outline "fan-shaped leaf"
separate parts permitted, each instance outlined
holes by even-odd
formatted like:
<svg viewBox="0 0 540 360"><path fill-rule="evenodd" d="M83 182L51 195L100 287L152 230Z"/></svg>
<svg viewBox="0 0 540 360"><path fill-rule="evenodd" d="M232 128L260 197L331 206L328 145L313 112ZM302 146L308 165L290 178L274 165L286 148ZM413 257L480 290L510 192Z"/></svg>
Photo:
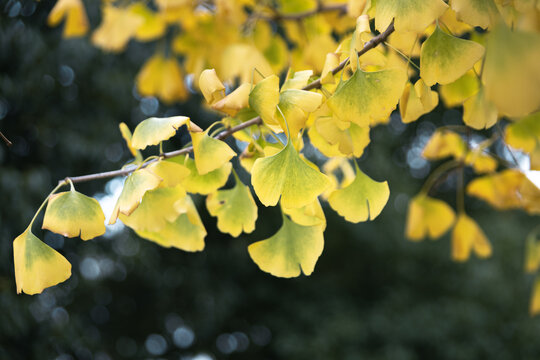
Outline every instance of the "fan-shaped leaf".
<svg viewBox="0 0 540 360"><path fill-rule="evenodd" d="M176 117L160 118L152 117L141 122L135 129L132 139L132 145L137 149L144 149L150 145L157 145L161 142L167 140L176 134L177 129L184 125L189 126L190 117L180 116L174 116Z"/></svg>
<svg viewBox="0 0 540 360"><path fill-rule="evenodd" d="M266 123L270 125L279 125L274 116L279 100L279 78L275 75L271 75L258 83L252 90L249 96L249 105L262 119Z"/></svg>
<svg viewBox="0 0 540 360"><path fill-rule="evenodd" d="M429 197L423 194L419 194L410 201L409 206L406 227L406 236L411 240L418 241L428 236L432 239L437 239L450 229L455 219L455 214L451 207L443 201Z"/></svg>
<svg viewBox="0 0 540 360"><path fill-rule="evenodd" d="M387 28L394 18L395 27L397 31L410 31L421 32L431 23L444 13L448 7L442 0L409 0L405 1L399 0L377 0L376 5L376 10L375 21L376 29L382 32Z"/></svg>
<svg viewBox="0 0 540 360"><path fill-rule="evenodd" d="M491 245L489 241L482 230L474 220L462 212L458 217L452 233L452 257L454 261L466 261L470 256L471 251L474 251L478 257L483 258L491 256L492 250Z"/></svg>
<svg viewBox="0 0 540 360"><path fill-rule="evenodd" d="M204 175L221 167L237 154L224 142L215 138L208 136L208 128L206 131L199 133L191 133L195 163L197 170L200 175Z"/></svg>
<svg viewBox="0 0 540 360"><path fill-rule="evenodd" d="M196 168L194 159L186 158L184 164L190 171L189 176L183 181L183 185L188 192L193 193L197 193L205 195L210 194L225 185L232 169L232 164L228 162L224 164L219 168L203 175L199 174ZM183 157L171 159L172 161L184 161Z"/></svg>
<svg viewBox="0 0 540 360"><path fill-rule="evenodd" d="M498 114L497 109L485 96L484 88L482 86L476 95L466 100L464 103L463 119L464 123L473 128L479 130L492 127L497 121Z"/></svg>

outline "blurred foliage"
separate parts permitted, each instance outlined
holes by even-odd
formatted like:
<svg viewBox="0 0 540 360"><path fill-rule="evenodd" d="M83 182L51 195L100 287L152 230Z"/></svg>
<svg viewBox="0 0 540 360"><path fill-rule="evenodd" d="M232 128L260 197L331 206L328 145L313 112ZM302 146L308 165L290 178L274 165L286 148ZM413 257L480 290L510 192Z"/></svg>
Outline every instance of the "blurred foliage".
<svg viewBox="0 0 540 360"><path fill-rule="evenodd" d="M540 358L540 320L527 314L532 279L523 275L524 240L535 220L518 211L499 213L479 201L468 199L469 212L485 231L495 248L493 258L458 264L450 260L449 234L436 242L409 243L403 235L408 196L417 193L430 166L419 157L421 149L436 126L458 124L459 114L442 106L419 122L405 126L395 117L389 126L373 129L371 144L359 163L375 180L387 179L392 192L388 206L375 221L358 225L347 223L326 207L327 222L325 250L312 276L288 280L275 278L258 270L247 254L248 238L234 239L218 232L215 223L197 197L197 205L208 230L207 247L203 253L191 254L161 247L139 238L126 229L85 243L35 229L46 242L63 253L73 265L73 276L65 283L36 296L16 295L11 242L23 230L42 199L62 177L116 169L130 157L118 130L118 123L125 120L131 127L149 116L187 115L205 126L215 119L199 106L199 97L179 107L165 107L154 98L139 98L131 87L140 63L152 49L132 43L122 55L106 55L83 40L61 40L61 29L49 29L44 23L53 1L6 1L0 3L0 129L15 143L11 149L0 145L0 309L0 359L120 359L124 358L217 359L536 359ZM281 226L281 216L277 210L260 206L257 229L248 239L267 238ZM86 183L77 187L86 194L111 194L115 181ZM446 200L453 201L448 189L456 179L451 176L434 190ZM185 143L187 136L181 135L174 139L177 145ZM97 9L88 6L91 23Z"/></svg>

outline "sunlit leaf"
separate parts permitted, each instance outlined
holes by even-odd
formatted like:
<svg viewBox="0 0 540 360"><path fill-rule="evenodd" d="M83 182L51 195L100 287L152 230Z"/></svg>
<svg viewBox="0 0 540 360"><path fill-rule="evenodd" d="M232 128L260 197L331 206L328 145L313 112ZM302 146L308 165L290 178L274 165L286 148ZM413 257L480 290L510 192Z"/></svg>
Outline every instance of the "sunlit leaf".
<svg viewBox="0 0 540 360"><path fill-rule="evenodd" d="M199 174L196 168L194 159L188 158L184 162L184 158L182 157L171 159L172 161L179 161L186 166L190 171L189 176L183 181L183 185L188 192L193 193L197 193L205 195L214 192L226 184L226 183L232 168L232 164L228 162L224 164L219 168L203 175Z"/></svg>
<svg viewBox="0 0 540 360"><path fill-rule="evenodd" d="M318 199L310 204L304 206L300 208L293 208L289 209L282 207L282 210L285 214L290 216L291 220L295 223L299 225L308 226L312 226L321 225L323 230L326 228L326 219L322 208Z"/></svg>
<svg viewBox="0 0 540 360"><path fill-rule="evenodd" d="M387 203L390 193L387 181L381 182L375 181L361 171L356 164L356 176L353 182L347 186L331 193L328 200L331 207L348 221L355 223L371 220L375 219L381 212Z"/></svg>
<svg viewBox="0 0 540 360"><path fill-rule="evenodd" d="M130 11L137 15L141 16L143 18L143 22L137 29L135 34L135 38L140 41L150 41L158 38L164 35L166 28L166 22L159 12L157 13L151 10L142 2L136 2L129 7Z"/></svg>
<svg viewBox="0 0 540 360"><path fill-rule="evenodd" d="M278 123L274 116L279 100L279 78L275 75L271 75L258 83L251 92L249 96L249 104L252 109L255 110L265 123L272 125L278 125Z"/></svg>
<svg viewBox="0 0 540 360"><path fill-rule="evenodd" d="M160 160L150 164L147 169L163 180L159 183L159 187L174 187L181 183L190 175L190 170L185 166L175 162L167 160Z"/></svg>
<svg viewBox="0 0 540 360"><path fill-rule="evenodd" d="M539 112L523 118L517 122L508 125L505 130L505 139L506 143L516 149L529 153L533 152L540 143L540 112Z"/></svg>
<svg viewBox="0 0 540 360"><path fill-rule="evenodd" d="M473 128L479 130L489 128L496 124L498 116L497 108L486 98L484 89L482 86L477 94L473 96L464 102L463 119L464 123Z"/></svg>
<svg viewBox="0 0 540 360"><path fill-rule="evenodd" d="M439 88L440 95L446 107L453 107L462 105L465 100L466 100L478 92L479 88L479 81L473 71L471 70L457 80L452 83L445 85L441 85Z"/></svg>
<svg viewBox="0 0 540 360"><path fill-rule="evenodd" d="M119 124L120 131L122 136L125 141L128 148L131 154L135 157L137 161L142 161L142 156L139 150L134 148L132 144L132 134L128 127L125 123L124 124L123 122Z"/></svg>
<svg viewBox="0 0 540 360"><path fill-rule="evenodd" d="M445 12L448 7L442 0L409 0L405 1L399 0L377 0L376 5L376 10L375 23L376 29L382 32L388 27L394 18L395 27L397 31L411 31L420 32L426 28L430 23L434 21Z"/></svg>
<svg viewBox="0 0 540 360"><path fill-rule="evenodd" d="M313 271L318 258L322 253L324 245L323 230L320 225L314 226L305 226L299 225L290 220L284 214L282 226L276 234L269 238L252 244L248 248L249 253L254 262L258 265L260 269L275 276L289 278L298 276L302 273L309 276Z"/></svg>
<svg viewBox="0 0 540 360"><path fill-rule="evenodd" d="M88 240L104 234L106 230L104 223L105 217L98 201L76 191L72 187L71 191L63 192L52 195L49 199L43 221L43 228L70 238L79 236L83 240Z"/></svg>
<svg viewBox="0 0 540 360"><path fill-rule="evenodd" d="M492 248L489 241L482 230L474 220L465 214L462 213L458 215L456 223L452 233L452 260L461 262L468 260L472 250L479 258L485 258L491 256Z"/></svg>
<svg viewBox="0 0 540 360"><path fill-rule="evenodd" d="M30 295L41 293L45 288L53 286L66 280L71 276L71 264L59 253L36 237L28 227L25 232L18 236L13 243L13 247L15 274L17 293L23 292Z"/></svg>
<svg viewBox="0 0 540 360"><path fill-rule="evenodd" d="M96 46L108 51L115 52L119 52L124 50L129 40L134 37L138 29L144 22L144 18L126 8L117 7L107 3L102 9L103 18L100 26L96 29L92 35L92 43Z"/></svg>
<svg viewBox="0 0 540 360"><path fill-rule="evenodd" d="M459 19L473 26L478 26L487 29L494 21L499 13L493 0L451 0L451 6L456 12Z"/></svg>
<svg viewBox="0 0 540 360"><path fill-rule="evenodd" d="M139 72L136 77L137 89L142 96L155 96L166 103L171 103L183 100L187 98L188 92L184 84L184 75L177 60L173 57L165 57L160 54L156 54L148 59Z"/></svg>
<svg viewBox="0 0 540 360"><path fill-rule="evenodd" d="M279 108L281 112L276 112L275 118L279 119L281 126L284 130L286 129L285 122L286 120L292 137L295 137L298 132L304 127L309 113L314 112L321 104L323 100L323 96L318 93L303 90L289 89L281 92L279 96ZM282 112L285 118L284 121L281 113Z"/></svg>
<svg viewBox="0 0 540 360"><path fill-rule="evenodd" d="M63 31L63 36L66 38L77 37L85 35L88 31L89 27L88 19L86 13L82 0L58 0L47 18L47 24L52 27L56 26L65 18L65 23Z"/></svg>
<svg viewBox="0 0 540 360"><path fill-rule="evenodd" d="M204 175L221 167L237 154L224 142L208 135L208 128L206 131L197 133L192 132L191 136L193 144L193 150L196 168L200 175Z"/></svg>
<svg viewBox="0 0 540 360"><path fill-rule="evenodd" d="M422 156L430 160L442 159L450 156L456 159L461 159L465 156L467 148L466 144L458 134L451 131L441 130L437 130L431 137L423 150Z"/></svg>
<svg viewBox="0 0 540 360"><path fill-rule="evenodd" d="M340 83L336 91L331 98L328 99L327 104L337 118L342 121L353 122L363 127L369 126L371 122L386 119L395 108L402 93L407 79L407 75L404 71L397 69L392 69L373 72L365 72L360 69L358 69L351 78L344 82Z"/></svg>
<svg viewBox="0 0 540 360"><path fill-rule="evenodd" d="M524 180L524 176L520 171L512 169L508 169L498 173L477 178L471 181L467 187L467 193L472 196L479 198L487 202L492 206L500 210L518 208L522 205L520 197L519 190Z"/></svg>
<svg viewBox="0 0 540 360"><path fill-rule="evenodd" d="M427 236L432 239L437 239L447 232L454 223L455 219L455 213L449 205L443 201L429 197L424 194L420 194L410 200L408 211L406 226L406 237L411 240L416 241L422 240Z"/></svg>
<svg viewBox="0 0 540 360"><path fill-rule="evenodd" d="M299 71L295 72L293 76L287 79L284 83L281 89L281 91L289 90L292 89L296 89L300 90L305 86L308 84L310 78L313 74L313 70L305 70L303 71Z"/></svg>
<svg viewBox="0 0 540 360"><path fill-rule="evenodd" d="M138 124L133 134L132 140L132 144L136 149L140 149L142 150L151 145L157 145L161 142L167 140L176 134L177 129L186 124L189 128L190 122L189 117L181 116L173 116L175 117L161 118L153 117L145 120Z"/></svg>
<svg viewBox="0 0 540 360"><path fill-rule="evenodd" d="M199 87L204 96L206 101L211 105L225 97L225 87L220 80L216 73L215 69L205 69L201 74L199 78Z"/></svg>
<svg viewBox="0 0 540 360"><path fill-rule="evenodd" d="M223 112L231 116L235 116L241 109L247 108L249 100L249 96L251 89L251 84L245 83L226 96L222 99L212 104L212 108L219 111Z"/></svg>
<svg viewBox="0 0 540 360"><path fill-rule="evenodd" d="M472 166L475 172L480 174L494 172L497 168L498 164L496 160L491 156L485 153L480 150L474 150L467 153L464 160L467 165Z"/></svg>
<svg viewBox="0 0 540 360"><path fill-rule="evenodd" d="M273 72L272 68L262 53L254 46L246 44L231 44L221 54L219 73L224 80L232 80L237 77L240 77L240 83L248 83L252 82L253 78L260 78L259 73L261 73L265 76L270 76Z"/></svg>
<svg viewBox="0 0 540 360"><path fill-rule="evenodd" d="M439 99L436 91L429 90L428 94L429 100L428 106L424 105L422 101L421 95L417 93L415 86L409 83L406 87L400 100L400 112L403 123L409 123L417 120L421 116L432 111L438 104Z"/></svg>
<svg viewBox="0 0 540 360"><path fill-rule="evenodd" d="M232 189L220 190L209 195L206 200L206 204L209 212L212 216L217 217L217 226L220 231L224 233L228 233L235 237L239 236L241 232L250 233L255 229L255 224L257 217L257 207L251 193L250 189L245 185L236 177L236 184Z"/></svg>
<svg viewBox="0 0 540 360"><path fill-rule="evenodd" d="M326 176L309 166L305 161L301 159L291 142L288 142L286 146L278 153L272 156L257 159L252 169L252 182L255 192L262 203L266 206L272 206L276 205L280 198L283 206L287 208L296 208L304 206L314 201L316 197L324 191L330 184Z"/></svg>

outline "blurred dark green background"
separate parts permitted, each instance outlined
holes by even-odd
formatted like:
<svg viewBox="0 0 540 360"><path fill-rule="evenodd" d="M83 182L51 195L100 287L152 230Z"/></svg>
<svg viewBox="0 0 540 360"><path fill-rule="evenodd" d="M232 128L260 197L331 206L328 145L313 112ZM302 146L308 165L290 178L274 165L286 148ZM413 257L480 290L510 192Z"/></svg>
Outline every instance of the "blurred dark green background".
<svg viewBox="0 0 540 360"><path fill-rule="evenodd" d="M443 124L459 124L459 112L441 108L414 124L403 126L396 116L389 126L376 128L372 133L372 143L359 165L376 180L388 179L392 193L386 209L374 222L355 225L346 222L325 206L328 221L325 249L312 276L288 280L275 278L260 271L247 254L247 245L276 233L281 221L276 209L261 207L255 233L235 239L217 232L214 219L208 215L201 198L197 198L199 210L208 231L206 250L196 255L162 247L138 238L127 228L85 243L78 239L68 239L34 228L36 235L65 255L73 265L73 275L68 281L37 296L16 295L12 255L12 240L25 229L35 210L60 178L120 168L130 158L117 127L122 120L132 128L148 116L187 115L205 127L216 119L199 107L198 95L182 106L166 107L153 98L138 98L132 82L143 61L153 53L153 45L130 44L126 52L119 55L106 54L90 45L88 39L61 40L61 29L48 29L45 19L54 2L1 0L0 5L0 129L15 143L11 149L0 143L0 359L125 359L156 358L189 360L240 359L540 359L540 319L527 315L532 279L522 273L525 236L539 220L518 212L497 213L482 202L467 198L467 211L478 221L494 245L494 257L484 261L473 259L464 265L450 261L449 235L435 242L411 243L403 238L407 200L419 191L430 166L419 157L420 149L434 128ZM117 182L100 181L78 185L78 190L110 202ZM436 189L436 195L454 203L453 177ZM96 1L87 4L93 28L100 21ZM186 135L178 135L169 147L177 148L187 141Z"/></svg>

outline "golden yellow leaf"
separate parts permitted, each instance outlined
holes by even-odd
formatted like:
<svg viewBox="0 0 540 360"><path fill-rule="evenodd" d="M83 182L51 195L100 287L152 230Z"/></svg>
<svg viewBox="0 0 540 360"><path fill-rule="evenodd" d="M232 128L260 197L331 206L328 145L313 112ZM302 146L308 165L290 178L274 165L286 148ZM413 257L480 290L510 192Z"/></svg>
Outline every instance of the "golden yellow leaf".
<svg viewBox="0 0 540 360"><path fill-rule="evenodd" d="M251 91L251 84L245 83L239 86L239 87L229 94L222 99L212 104L212 108L219 111L223 112L231 116L237 115L239 111L243 109L248 107L249 101L249 95Z"/></svg>
<svg viewBox="0 0 540 360"><path fill-rule="evenodd" d="M135 38L140 41L150 41L158 38L164 35L166 28L166 21L160 13L157 13L151 10L142 2L136 2L129 7L130 11L137 15L141 16L143 18L143 22L137 29L135 34Z"/></svg>
<svg viewBox="0 0 540 360"><path fill-rule="evenodd" d="M166 58L159 54L155 54L145 63L137 75L136 80L137 88L140 94L144 96L155 96L166 103L172 103L176 101L181 101L187 98L188 94L187 90L184 84L184 75L176 59L172 57Z"/></svg>
<svg viewBox="0 0 540 360"><path fill-rule="evenodd" d="M508 125L505 130L505 140L507 144L516 149L518 149L531 154L540 144L540 111L529 116L525 117L514 123Z"/></svg>
<svg viewBox="0 0 540 360"><path fill-rule="evenodd" d="M198 174L203 175L222 167L226 163L237 154L224 142L208 135L208 134L210 128L203 132L192 132L191 136L193 144L193 150L196 168L197 168Z"/></svg>
<svg viewBox="0 0 540 360"><path fill-rule="evenodd" d="M275 75L271 75L261 81L254 87L249 96L249 105L262 119L266 123L270 125L279 125L278 121L275 118L276 107L279 103L279 78Z"/></svg>
<svg viewBox="0 0 540 360"><path fill-rule="evenodd" d="M482 230L475 221L464 213L460 213L458 217L452 233L452 260L461 262L469 259L471 251L474 251L478 257L483 258L491 256L492 248L489 241Z"/></svg>
<svg viewBox="0 0 540 360"><path fill-rule="evenodd" d="M228 161L219 168L205 174L199 174L196 167L194 159L179 157L171 159L173 161L177 161L186 166L190 171L189 176L184 180L183 185L188 192L193 193L197 193L205 195L215 192L218 189L225 185L226 183L232 168L232 164Z"/></svg>
<svg viewBox="0 0 540 360"><path fill-rule="evenodd" d="M161 142L167 140L176 134L177 129L184 125L190 127L190 118L183 116L173 116L175 117L161 118L152 117L145 120L138 124L133 134L132 141L132 145L134 148L143 150L148 146L153 145L157 145Z"/></svg>
<svg viewBox="0 0 540 360"><path fill-rule="evenodd" d="M479 89L479 81L473 71L471 70L464 75L460 78L452 83L445 85L439 86L439 90L442 100L447 108L454 107L462 105L464 101L477 93Z"/></svg>
<svg viewBox="0 0 540 360"><path fill-rule="evenodd" d="M199 87L206 101L211 105L225 97L225 87L220 80L216 73L215 69L205 69L201 74L199 78Z"/></svg>
<svg viewBox="0 0 540 360"><path fill-rule="evenodd" d="M138 28L144 23L144 19L142 16L138 15L126 8L117 7L107 3L102 9L103 18L102 22L92 35L92 43L96 46L101 48L106 51L117 52L123 51L131 38L135 36Z"/></svg>
<svg viewBox="0 0 540 360"><path fill-rule="evenodd" d="M465 101L463 107L463 120L466 125L478 130L489 128L496 124L498 116L498 111L494 104L489 101L485 96L484 88L482 87L475 95Z"/></svg>
<svg viewBox="0 0 540 360"><path fill-rule="evenodd" d="M531 316L537 315L540 311L540 276L537 276L534 285L533 293L531 297L530 308L530 312Z"/></svg>
<svg viewBox="0 0 540 360"><path fill-rule="evenodd" d="M188 168L181 164L172 161L166 160L159 160L148 165L147 169L163 180L159 183L159 187L174 187L180 184L189 176L190 172Z"/></svg>
<svg viewBox="0 0 540 360"><path fill-rule="evenodd" d="M405 1L399 0L377 0L376 5L375 26L378 31L383 32L390 24L392 20L394 20L396 31L411 31L420 32L445 12L448 7L443 0L409 0Z"/></svg>
<svg viewBox="0 0 540 360"><path fill-rule="evenodd" d="M461 159L465 157L467 148L466 144L458 134L451 131L443 130L436 130L424 148L422 156L430 160L436 160L451 156L457 159Z"/></svg>
<svg viewBox="0 0 540 360"><path fill-rule="evenodd" d="M58 0L47 18L47 24L52 27L57 26L65 18L65 24L63 34L64 38L79 37L84 35L88 32L89 26L88 20L82 0Z"/></svg>
<svg viewBox="0 0 540 360"><path fill-rule="evenodd" d="M417 120L421 116L432 111L438 104L439 99L436 91L428 90L427 96L430 100L425 102L429 104L425 106L419 93L417 93L416 86L412 86L412 84L408 83L400 99L400 110L401 118L404 123L409 123ZM422 81L420 79L417 83Z"/></svg>
<svg viewBox="0 0 540 360"><path fill-rule="evenodd" d="M467 187L467 193L472 196L479 198L487 202L496 209L502 210L520 208L522 204L520 197L520 188L524 180L524 176L520 171L513 169L508 169L498 173L477 178L471 181Z"/></svg>
<svg viewBox="0 0 540 360"><path fill-rule="evenodd" d="M424 194L420 194L410 200L408 211L406 226L406 237L413 241L418 241L423 239L427 236L432 239L437 239L447 232L454 223L455 219L455 214L451 207L443 201L429 197Z"/></svg>
<svg viewBox="0 0 540 360"><path fill-rule="evenodd" d="M493 1L494 0L451 0L451 6L456 12L459 19L473 26L478 26L485 29L495 22L498 15L497 7Z"/></svg>

